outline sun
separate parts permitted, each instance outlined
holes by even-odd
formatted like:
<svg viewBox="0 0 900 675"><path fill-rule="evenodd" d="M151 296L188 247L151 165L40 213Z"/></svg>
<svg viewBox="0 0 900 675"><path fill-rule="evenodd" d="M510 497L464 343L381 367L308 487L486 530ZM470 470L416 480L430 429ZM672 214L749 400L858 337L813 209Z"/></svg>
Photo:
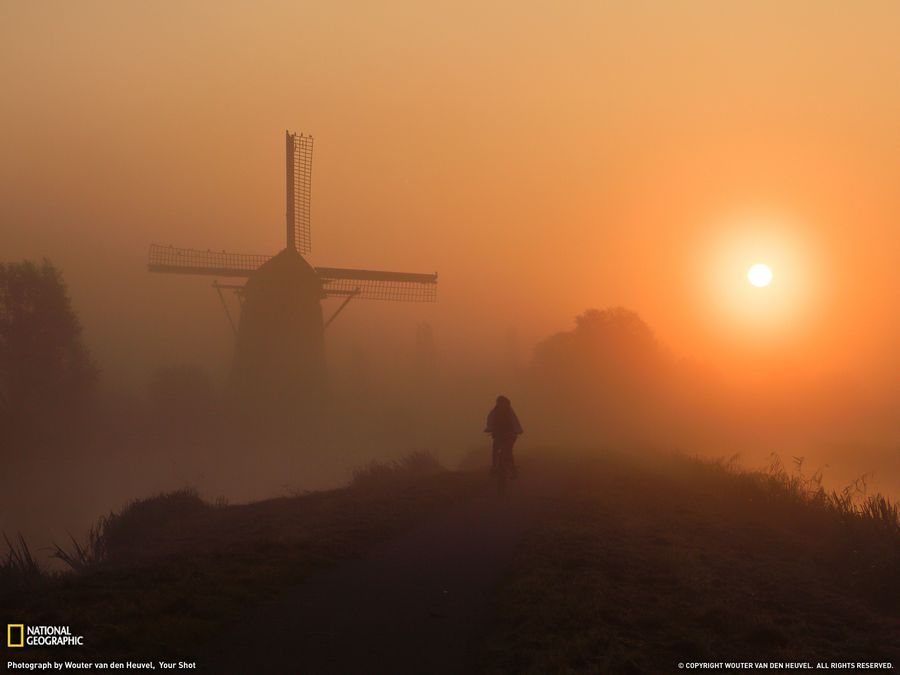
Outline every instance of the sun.
<svg viewBox="0 0 900 675"><path fill-rule="evenodd" d="M747 273L748 280L753 286L761 288L767 286L772 282L773 276L772 270L768 265L761 263L756 263L750 267Z"/></svg>
<svg viewBox="0 0 900 675"><path fill-rule="evenodd" d="M722 341L722 345L744 346L753 350L763 350L796 338L813 334L813 322L820 321L825 277L824 258L825 252L814 228L798 218L761 213L717 218L697 233L697 257L692 260L697 273L694 277L698 314Z"/></svg>

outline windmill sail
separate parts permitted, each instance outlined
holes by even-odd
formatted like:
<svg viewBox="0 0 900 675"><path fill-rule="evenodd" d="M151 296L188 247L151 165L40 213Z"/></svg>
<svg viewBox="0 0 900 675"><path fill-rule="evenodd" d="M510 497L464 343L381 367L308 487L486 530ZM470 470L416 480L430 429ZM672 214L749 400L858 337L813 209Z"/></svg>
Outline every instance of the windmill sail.
<svg viewBox="0 0 900 675"><path fill-rule="evenodd" d="M316 267L316 271L322 281L324 293L328 296L351 296L361 299L420 302L432 302L436 300L437 274L425 274L338 268Z"/></svg>
<svg viewBox="0 0 900 675"><path fill-rule="evenodd" d="M313 137L308 135L286 133L286 206L287 248L293 248L303 254L308 254L311 249L310 216L310 204Z"/></svg>
<svg viewBox="0 0 900 675"><path fill-rule="evenodd" d="M272 257L267 255L243 254L199 250L151 244L149 254L148 268L150 272L246 277Z"/></svg>

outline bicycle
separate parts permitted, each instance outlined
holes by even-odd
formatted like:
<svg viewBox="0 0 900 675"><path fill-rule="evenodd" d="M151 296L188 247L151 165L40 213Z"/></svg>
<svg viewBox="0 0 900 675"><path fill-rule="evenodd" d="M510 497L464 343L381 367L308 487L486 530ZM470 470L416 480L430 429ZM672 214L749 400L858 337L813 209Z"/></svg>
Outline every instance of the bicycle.
<svg viewBox="0 0 900 675"><path fill-rule="evenodd" d="M499 448L497 455L497 460L496 464L492 469L492 477L496 480L497 492L500 497L506 495L508 481L517 477L517 472L512 460L512 446Z"/></svg>

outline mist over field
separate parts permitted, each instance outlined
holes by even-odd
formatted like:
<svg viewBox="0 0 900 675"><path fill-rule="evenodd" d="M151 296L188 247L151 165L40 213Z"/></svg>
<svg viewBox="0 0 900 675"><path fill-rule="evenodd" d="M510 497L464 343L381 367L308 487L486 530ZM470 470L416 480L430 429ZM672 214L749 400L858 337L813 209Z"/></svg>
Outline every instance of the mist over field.
<svg viewBox="0 0 900 675"><path fill-rule="evenodd" d="M246 428L235 424L223 372L194 364L158 365L143 386L109 388L102 379L74 433L49 433L32 444L9 444L5 449L3 530L24 532L41 544L87 530L99 515L122 507L133 498L191 486L209 501L240 502L339 486L349 481L352 471L372 461L396 459L417 451L432 451L447 467L481 467L489 456L489 440L481 432L496 393L510 395L526 429L521 449L585 447L625 449L638 455L651 450L676 450L708 457L737 457L741 464L754 469L770 465L774 453L791 469L800 456L807 476L821 469L826 487L840 489L866 473L868 489L897 495L897 459L891 444L891 409L882 400L883 410L857 393L836 387L830 391L811 385L784 391L777 399L738 387L707 366L673 356L638 315L624 308L585 311L570 327L549 336L517 358L514 334L498 337L494 360L457 361L452 369L437 346L417 345L414 333L405 344L385 342L379 349L353 345L343 363L329 350L331 386L326 407L313 419L299 414L289 421L267 418Z"/></svg>
<svg viewBox="0 0 900 675"><path fill-rule="evenodd" d="M86 3L55 6L9 1L0 10L0 79L4 84L0 146L0 263L48 260L59 270L97 377L54 413L40 401L20 416L8 415L0 449L0 531L22 532L39 545L85 532L98 516L139 497L193 485L205 499L239 502L342 485L359 466L427 449L451 469L489 454L484 419L498 394L509 395L526 431L518 447L669 449L763 466L777 456L839 488L866 474L869 489L900 496L900 274L900 195L896 180L900 66L896 45L899 6L882 2L809 13L807 3L640 5L493 8L427 3L306 7L291 3L158 5ZM256 416L240 426L228 385L235 338L210 277L149 274L149 244L272 255L284 247L284 129L314 134L316 144L312 183L312 263L319 266L439 273L436 304L352 300L324 333L329 392L321 410ZM745 280L750 264L771 265L772 286L757 290ZM341 303L333 297L323 303L326 320ZM238 300L226 292L228 311L238 317ZM846 30L848 11L865 39Z"/></svg>

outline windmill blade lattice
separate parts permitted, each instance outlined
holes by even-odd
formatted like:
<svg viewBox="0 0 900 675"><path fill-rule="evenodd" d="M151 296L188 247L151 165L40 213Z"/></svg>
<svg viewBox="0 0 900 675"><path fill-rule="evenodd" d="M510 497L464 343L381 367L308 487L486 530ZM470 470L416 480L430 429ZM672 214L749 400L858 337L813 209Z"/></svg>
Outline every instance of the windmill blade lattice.
<svg viewBox="0 0 900 675"><path fill-rule="evenodd" d="M311 250L310 206L313 141L313 136L286 132L286 205L287 247L292 248L303 254L308 254Z"/></svg>
<svg viewBox="0 0 900 675"><path fill-rule="evenodd" d="M436 300L437 274L426 274L391 272L338 268L317 267L316 271L322 281L324 293L332 297L351 296L360 299L418 302L432 302Z"/></svg>
<svg viewBox="0 0 900 675"><path fill-rule="evenodd" d="M245 254L209 251L150 244L148 267L150 272L246 277L271 258L267 255Z"/></svg>

